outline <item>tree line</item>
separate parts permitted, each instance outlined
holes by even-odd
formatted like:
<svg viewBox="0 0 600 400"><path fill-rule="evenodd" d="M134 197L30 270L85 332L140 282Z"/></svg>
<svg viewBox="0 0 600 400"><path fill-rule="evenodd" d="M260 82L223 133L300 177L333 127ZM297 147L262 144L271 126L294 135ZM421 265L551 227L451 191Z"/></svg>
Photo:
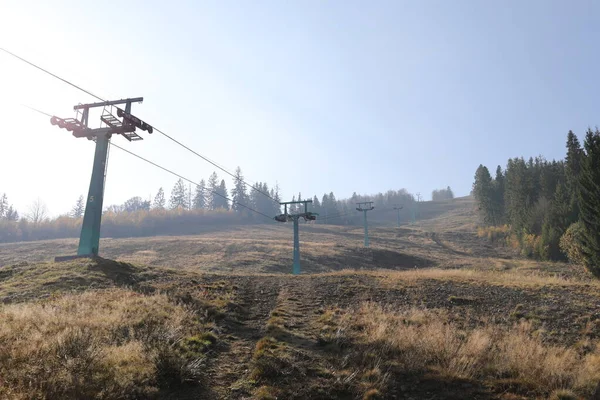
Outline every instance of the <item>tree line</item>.
<svg viewBox="0 0 600 400"><path fill-rule="evenodd" d="M454 194L449 185L446 189L442 189L434 190L432 193L432 201L441 201L450 200L454 198Z"/></svg>
<svg viewBox="0 0 600 400"><path fill-rule="evenodd" d="M279 201L280 202L279 186L275 185L272 189L267 183L258 182L248 189L239 166L235 171L232 190L228 190L224 179L219 180L217 173L213 172L206 182L203 178L197 185L186 184L181 178L177 181L171 190L168 203L164 189L160 187L152 200L144 200L138 196L132 198L119 205L110 205L106 211L114 213L159 210L193 210L216 211L231 211L245 217L253 217L252 209L267 215L275 215L280 213Z"/></svg>
<svg viewBox="0 0 600 400"><path fill-rule="evenodd" d="M522 254L544 260L568 260L585 265L595 276L600 276L600 131L588 129L582 147L576 135L570 130L567 135L565 160L547 160L541 156L527 159L510 158L504 170L498 165L493 178L486 166L480 165L476 170L473 190L482 222L487 226L505 226L507 235L504 239L521 249Z"/></svg>
<svg viewBox="0 0 600 400"><path fill-rule="evenodd" d="M269 185L265 182L258 182L249 187L245 184L242 170L238 167L235 172L230 190L225 180L219 178L215 171L206 180L201 179L197 185L192 186L179 179L167 194L161 186L153 196L145 199L136 195L123 203L106 206L103 215L101 233L103 237L115 237L194 234L222 225L268 223L273 221L251 211L255 210L267 216L273 217L282 213L279 185ZM85 196L79 196L69 213L52 218L48 218L48 212L42 200L38 198L22 217L9 203L7 195L3 193L0 197L0 242L78 237L85 209ZM355 210L357 201L373 201L376 209L380 210L402 205L407 209L417 200L405 188L369 195L354 194L349 199L337 199L333 192L310 196L294 195L291 201L312 200L307 209L320 215L314 223L346 225L363 223ZM303 206L299 204L288 208L289 213L303 212ZM448 188L436 192L447 192L452 190Z"/></svg>

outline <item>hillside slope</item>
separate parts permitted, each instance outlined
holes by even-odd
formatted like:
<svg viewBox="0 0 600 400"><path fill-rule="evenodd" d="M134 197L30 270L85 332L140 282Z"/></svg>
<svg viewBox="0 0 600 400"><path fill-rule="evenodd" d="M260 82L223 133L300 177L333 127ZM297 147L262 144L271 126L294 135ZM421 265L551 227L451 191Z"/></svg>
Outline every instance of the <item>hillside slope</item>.
<svg viewBox="0 0 600 400"><path fill-rule="evenodd" d="M102 239L101 248L105 259L52 262L53 255L74 253L75 239L0 245L0 390L0 398L17 399L42 398L289 399L473 399L588 398L600 380L600 284L577 267L559 263L541 263L516 257L507 250L491 246L468 227L473 217L459 201L428 220L398 228L373 226L370 249L363 248L361 228L303 224L300 228L303 275L290 276L292 237L289 225L255 226L194 236L115 239Z"/></svg>
<svg viewBox="0 0 600 400"><path fill-rule="evenodd" d="M0 269L1 316L5 322L0 330L0 372L4 378L0 395L78 398L71 382L74 377L89 380L88 395L100 398L117 398L125 394L164 398L293 398L521 398L542 397L565 385L584 395L592 392L598 365L595 353L578 353L566 349L584 342L591 347L597 339L594 326L600 326L598 285L594 283L501 272L427 269L398 272L343 272L300 276L280 275L226 275L137 266L102 259L30 265L24 263ZM482 359L484 348L451 349L456 338L466 335L492 335L512 345L494 350L496 359ZM535 350L530 361L544 364L533 371L513 365L509 380L497 378L498 371L508 368L506 359L525 349ZM415 342L410 358L390 350L401 344L374 342L372 335L382 329L401 336ZM37 374L33 386L22 387L18 372L35 367L34 362L56 369L57 379ZM105 358L94 367L102 382L72 365L89 356L89 345ZM49 365L31 345L39 333L45 334L44 351L63 355L67 364ZM465 364L460 368L439 360L446 351L464 351ZM417 340L438 333L442 322L447 335L437 344ZM127 364L126 382L115 384L112 373ZM468 363L480 360L492 370L482 375ZM174 359L165 359L164 345L171 346ZM66 350L59 337L69 337L72 344ZM97 388L106 383L111 389L103 396ZM119 364L112 358L115 351L121 352ZM551 358L559 357L565 364L555 365ZM17 334L27 342L8 340ZM397 325L396 318L414 323ZM5 358L9 351L22 356ZM544 340L534 334L542 329ZM364 336L365 329L372 329L373 333ZM521 320L518 329L510 328Z"/></svg>
<svg viewBox="0 0 600 400"><path fill-rule="evenodd" d="M300 231L303 271L308 272L326 272L349 268L375 269L379 268L392 269L418 268L436 266L445 268L471 263L472 257L509 257L510 253L492 246L475 236L472 202L468 199L457 199L452 201L440 203L427 202L422 204L423 213L429 217L413 225L404 225L400 228L378 225L376 221L370 228L370 250L363 247L364 236L362 227L315 224L301 224ZM137 238L101 239L101 254L107 258L148 265L173 267L216 272L288 272L292 256L292 224L251 225L186 236L162 236ZM0 265L23 261L34 262L52 260L55 256L74 254L77 246L77 239L60 239L44 241L0 244Z"/></svg>
<svg viewBox="0 0 600 400"><path fill-rule="evenodd" d="M412 206L406 204L400 211L400 219L401 225L412 225L421 226L429 230L447 230L474 231L477 223L476 206L474 198L469 196L442 201L428 201L416 203ZM398 215L396 211L392 209L382 209L377 208L368 214L369 220L375 226L383 226L392 227L397 225L397 219ZM358 224L363 221L360 215L355 219ZM414 212L415 222L412 218Z"/></svg>

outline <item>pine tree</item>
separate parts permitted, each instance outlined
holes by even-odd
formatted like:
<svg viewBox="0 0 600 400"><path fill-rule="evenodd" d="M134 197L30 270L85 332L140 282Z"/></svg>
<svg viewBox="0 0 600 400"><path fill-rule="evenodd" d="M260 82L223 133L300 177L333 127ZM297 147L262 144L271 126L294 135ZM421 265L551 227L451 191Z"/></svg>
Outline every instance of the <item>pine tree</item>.
<svg viewBox="0 0 600 400"><path fill-rule="evenodd" d="M531 207L537 199L535 193L532 183L532 176L531 172L534 166L531 158L528 164L521 158L509 159L506 172L505 189L505 204L507 221L511 225L512 230L520 236L527 227L528 215Z"/></svg>
<svg viewBox="0 0 600 400"><path fill-rule="evenodd" d="M330 192L328 198L328 215L330 216L334 216L339 214L338 204L335 196L333 192Z"/></svg>
<svg viewBox="0 0 600 400"><path fill-rule="evenodd" d="M496 223L496 219L494 209L494 190L490 173L486 166L480 165L476 171L475 178L473 185L473 194L477 202L480 215L485 225L493 225Z"/></svg>
<svg viewBox="0 0 600 400"><path fill-rule="evenodd" d="M279 203L280 202L279 187L277 184L275 190L270 190L267 183L257 182L254 186L250 193L249 200L250 205L253 209L266 215L273 215L273 216L281 214ZM265 193L270 195L271 198L265 196ZM291 207L288 208L288 214L291 210Z"/></svg>
<svg viewBox="0 0 600 400"><path fill-rule="evenodd" d="M567 153L565 159L565 165L567 177L567 181L568 185L578 185L578 177L581 170L581 164L583 152L579 141L576 135L571 131L569 131L568 134L566 146L567 148Z"/></svg>
<svg viewBox="0 0 600 400"><path fill-rule="evenodd" d="M244 182L242 173L240 167L238 166L235 172L234 182L234 186L231 192L232 200L232 211L240 212L246 209L239 204L247 205L248 201L248 195L246 191L246 186Z"/></svg>
<svg viewBox="0 0 600 400"><path fill-rule="evenodd" d="M275 186L271 191L271 196L273 200L271 204L271 210L269 215L280 215L281 213L281 209L280 202L281 204L280 189L278 184L277 182Z"/></svg>
<svg viewBox="0 0 600 400"><path fill-rule="evenodd" d="M450 200L454 198L454 194L449 185L446 189L433 190L432 195L432 201L441 201ZM377 195L376 199L383 196L382 195L381 193ZM384 206L383 202L380 202L379 206ZM377 202L376 205L377 207Z"/></svg>
<svg viewBox="0 0 600 400"><path fill-rule="evenodd" d="M541 251L540 258L547 260L560 260L565 258L560 249L560 238L573 221L572 217L573 213L570 204L570 195L564 184L560 183L557 187L553 199L542 227L541 242Z"/></svg>
<svg viewBox="0 0 600 400"><path fill-rule="evenodd" d="M166 203L164 191L162 187L160 187L154 199L153 203L152 208L157 209L164 209Z"/></svg>
<svg viewBox="0 0 600 400"><path fill-rule="evenodd" d="M584 143L585 152L580 164L579 196L580 218L583 225L583 234L581 240L582 253L584 254L586 267L596 276L600 278L600 133L597 129L594 133L588 129Z"/></svg>
<svg viewBox="0 0 600 400"><path fill-rule="evenodd" d="M193 208L196 209L203 209L207 208L206 188L206 184L203 178L197 186L196 185L195 194L193 200Z"/></svg>
<svg viewBox="0 0 600 400"><path fill-rule="evenodd" d="M217 194L219 188L218 177L215 171L210 176L208 182L208 188L209 194L208 198L211 200L207 203L209 204L209 209L214 210L219 208L220 204L220 198Z"/></svg>
<svg viewBox="0 0 600 400"><path fill-rule="evenodd" d="M321 214L321 205L319 200L317 196L315 195L313 198L312 208L312 212L319 214Z"/></svg>
<svg viewBox="0 0 600 400"><path fill-rule="evenodd" d="M228 210L229 208L229 204L227 199L228 195L227 189L226 188L226 184L224 180L221 180L221 182L219 186L216 191L219 195L217 199L217 208L222 208Z"/></svg>
<svg viewBox="0 0 600 400"><path fill-rule="evenodd" d="M504 200L505 192L505 179L504 174L500 165L498 165L496 171L496 175L493 183L494 187L494 191L492 200L494 217L494 224L497 225L503 224L505 220L505 198Z"/></svg>
<svg viewBox="0 0 600 400"><path fill-rule="evenodd" d="M260 196L261 200L259 211L267 215L271 215L273 208L273 200L266 196L261 194ZM268 193L271 191L270 190L267 183L266 182L262 184L261 188L260 188L263 193Z"/></svg>
<svg viewBox="0 0 600 400"><path fill-rule="evenodd" d="M263 195L258 191L262 191L262 183L257 181L250 192L249 199L250 207L258 212L260 208L261 208Z"/></svg>
<svg viewBox="0 0 600 400"><path fill-rule="evenodd" d="M528 201L530 206L534 205L542 195L541 184L541 177L542 171L547 163L543 156L540 156L530 159L527 165L527 174L528 178L527 183L530 185L527 187Z"/></svg>
<svg viewBox="0 0 600 400"><path fill-rule="evenodd" d="M559 183L565 180L564 171L564 163L553 160L552 162L548 162L543 165L539 178L540 180L540 196L549 199L553 198Z"/></svg>
<svg viewBox="0 0 600 400"><path fill-rule="evenodd" d="M9 221L18 221L19 219L19 215L16 209L15 210L11 204L6 211L5 214L4 218Z"/></svg>
<svg viewBox="0 0 600 400"><path fill-rule="evenodd" d="M74 218L81 218L83 215L85 210L84 199L82 194L78 199L76 203L71 212L71 216Z"/></svg>
<svg viewBox="0 0 600 400"><path fill-rule="evenodd" d="M187 205L188 197L187 190L184 183L181 177L176 183L174 187L171 192L171 196L169 205L171 209L183 208L185 209Z"/></svg>
<svg viewBox="0 0 600 400"><path fill-rule="evenodd" d="M583 154L583 150L577 137L572 131L569 131L566 144L567 152L565 160L565 171L567 187L570 193L572 205L576 216L579 212L579 207L578 203L579 199L579 178Z"/></svg>
<svg viewBox="0 0 600 400"><path fill-rule="evenodd" d="M322 196L321 205L322 214L322 219L324 223L328 223L328 217L330 216L329 211L329 198L327 194L326 193Z"/></svg>
<svg viewBox="0 0 600 400"><path fill-rule="evenodd" d="M6 214L9 206L8 203L7 195L5 193L0 196L0 219L6 218Z"/></svg>

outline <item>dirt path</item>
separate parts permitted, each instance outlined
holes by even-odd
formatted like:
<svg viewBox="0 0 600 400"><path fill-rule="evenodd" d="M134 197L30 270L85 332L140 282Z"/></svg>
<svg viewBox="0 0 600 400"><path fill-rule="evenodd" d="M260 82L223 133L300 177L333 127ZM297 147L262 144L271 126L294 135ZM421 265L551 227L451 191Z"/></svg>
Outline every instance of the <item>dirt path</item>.
<svg viewBox="0 0 600 400"><path fill-rule="evenodd" d="M260 280L244 277L235 278L236 294L235 299L236 309L228 315L220 326L220 335L223 339L218 347L216 356L211 361L208 374L213 393L213 399L245 399L250 397L250 393L242 383L249 370L253 352L257 342L264 334L265 324L276 305L277 296L280 291L280 283L278 278L268 278Z"/></svg>

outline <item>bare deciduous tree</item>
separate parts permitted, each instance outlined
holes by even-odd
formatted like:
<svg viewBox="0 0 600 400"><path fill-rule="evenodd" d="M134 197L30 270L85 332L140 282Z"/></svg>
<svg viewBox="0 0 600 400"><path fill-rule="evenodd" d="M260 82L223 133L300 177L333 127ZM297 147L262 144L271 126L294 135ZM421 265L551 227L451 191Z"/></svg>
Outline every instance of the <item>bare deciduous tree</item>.
<svg viewBox="0 0 600 400"><path fill-rule="evenodd" d="M29 212L26 217L36 226L46 219L48 212L46 204L38 197L29 207Z"/></svg>

